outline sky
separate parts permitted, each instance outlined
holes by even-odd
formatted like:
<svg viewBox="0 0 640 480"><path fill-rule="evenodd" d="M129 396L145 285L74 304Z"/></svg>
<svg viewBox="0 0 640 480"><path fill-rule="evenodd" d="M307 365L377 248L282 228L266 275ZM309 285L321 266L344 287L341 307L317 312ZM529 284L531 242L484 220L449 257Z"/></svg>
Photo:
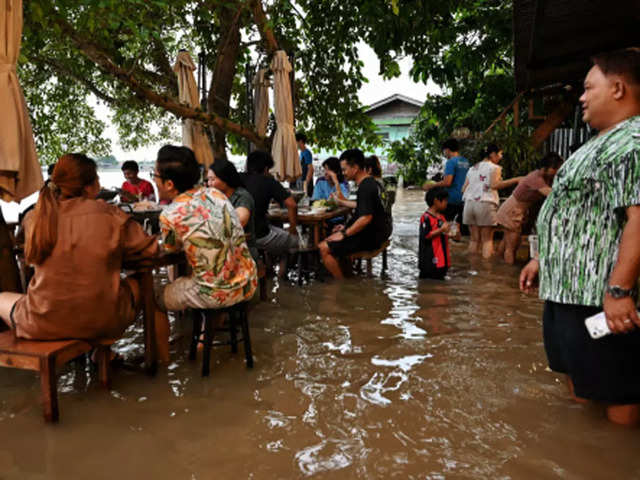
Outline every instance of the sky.
<svg viewBox="0 0 640 480"><path fill-rule="evenodd" d="M369 79L369 83L365 83L358 94L362 105L369 105L397 93L410 97L420 101L424 101L428 93L438 93L439 89L433 82L426 85L414 82L409 75L413 60L406 58L400 61L401 76L390 80L384 80L379 74L379 62L373 50L365 44L361 43L358 47L360 58L364 63L363 74ZM106 134L112 140L113 154L120 162L129 159L140 161L154 159L157 151L161 145L153 145L133 151L126 151L121 148L115 128L109 127ZM97 106L98 112L108 116L108 110L103 106Z"/></svg>

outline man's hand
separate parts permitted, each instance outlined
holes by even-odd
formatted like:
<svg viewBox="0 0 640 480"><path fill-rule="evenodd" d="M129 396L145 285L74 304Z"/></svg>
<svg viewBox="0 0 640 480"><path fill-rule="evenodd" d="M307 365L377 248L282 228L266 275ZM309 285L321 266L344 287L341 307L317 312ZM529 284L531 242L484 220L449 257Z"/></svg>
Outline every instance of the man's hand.
<svg viewBox="0 0 640 480"><path fill-rule="evenodd" d="M527 293L533 291L537 282L539 270L539 260L532 259L522 270L519 278L519 282L520 290Z"/></svg>
<svg viewBox="0 0 640 480"><path fill-rule="evenodd" d="M632 297L627 297L616 299L605 293L604 304L604 311L609 327L613 333L625 333L633 330L636 326L640 327L640 320L638 317L635 303Z"/></svg>
<svg viewBox="0 0 640 480"><path fill-rule="evenodd" d="M422 186L422 190L427 191L431 189L438 184L435 184L437 183L430 181L426 181Z"/></svg>

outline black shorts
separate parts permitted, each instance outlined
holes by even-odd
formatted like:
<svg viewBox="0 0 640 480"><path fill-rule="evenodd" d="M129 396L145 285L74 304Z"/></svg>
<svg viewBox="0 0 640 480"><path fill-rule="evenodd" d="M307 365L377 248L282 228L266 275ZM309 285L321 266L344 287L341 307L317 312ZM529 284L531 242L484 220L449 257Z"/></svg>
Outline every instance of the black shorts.
<svg viewBox="0 0 640 480"><path fill-rule="evenodd" d="M640 330L636 329L626 334L611 334L596 340L591 338L584 324L585 319L601 311L603 308L562 304L547 301L544 308L543 321L543 330L544 344L550 368L557 372L566 374L572 379L576 397L615 404L640 404Z"/></svg>
<svg viewBox="0 0 640 480"><path fill-rule="evenodd" d="M383 242L376 242L371 240L370 236L359 232L358 234L346 237L342 240L329 242L327 244L331 253L335 257L344 257L359 252L376 250Z"/></svg>

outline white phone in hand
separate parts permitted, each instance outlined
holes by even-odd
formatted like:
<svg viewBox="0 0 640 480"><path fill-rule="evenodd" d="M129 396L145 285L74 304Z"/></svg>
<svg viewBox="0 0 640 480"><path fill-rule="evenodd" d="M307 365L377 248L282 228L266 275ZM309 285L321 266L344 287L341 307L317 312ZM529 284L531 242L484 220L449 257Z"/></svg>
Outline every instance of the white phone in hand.
<svg viewBox="0 0 640 480"><path fill-rule="evenodd" d="M605 312L601 312L584 320L585 321L585 325L590 335L594 339L598 339L603 337L611 333L611 331L606 320Z"/></svg>

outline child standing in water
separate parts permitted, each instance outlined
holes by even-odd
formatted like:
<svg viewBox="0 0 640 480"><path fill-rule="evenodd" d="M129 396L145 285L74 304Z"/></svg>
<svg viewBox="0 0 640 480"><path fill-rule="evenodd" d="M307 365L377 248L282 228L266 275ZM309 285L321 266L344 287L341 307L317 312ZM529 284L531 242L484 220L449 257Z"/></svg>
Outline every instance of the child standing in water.
<svg viewBox="0 0 640 480"><path fill-rule="evenodd" d="M419 245L419 264L420 278L427 278L444 280L446 274L450 265L450 255L448 239L448 234L450 227L444 216L448 201L448 191L440 186L426 192L425 198L428 208L422 216L420 222Z"/></svg>

